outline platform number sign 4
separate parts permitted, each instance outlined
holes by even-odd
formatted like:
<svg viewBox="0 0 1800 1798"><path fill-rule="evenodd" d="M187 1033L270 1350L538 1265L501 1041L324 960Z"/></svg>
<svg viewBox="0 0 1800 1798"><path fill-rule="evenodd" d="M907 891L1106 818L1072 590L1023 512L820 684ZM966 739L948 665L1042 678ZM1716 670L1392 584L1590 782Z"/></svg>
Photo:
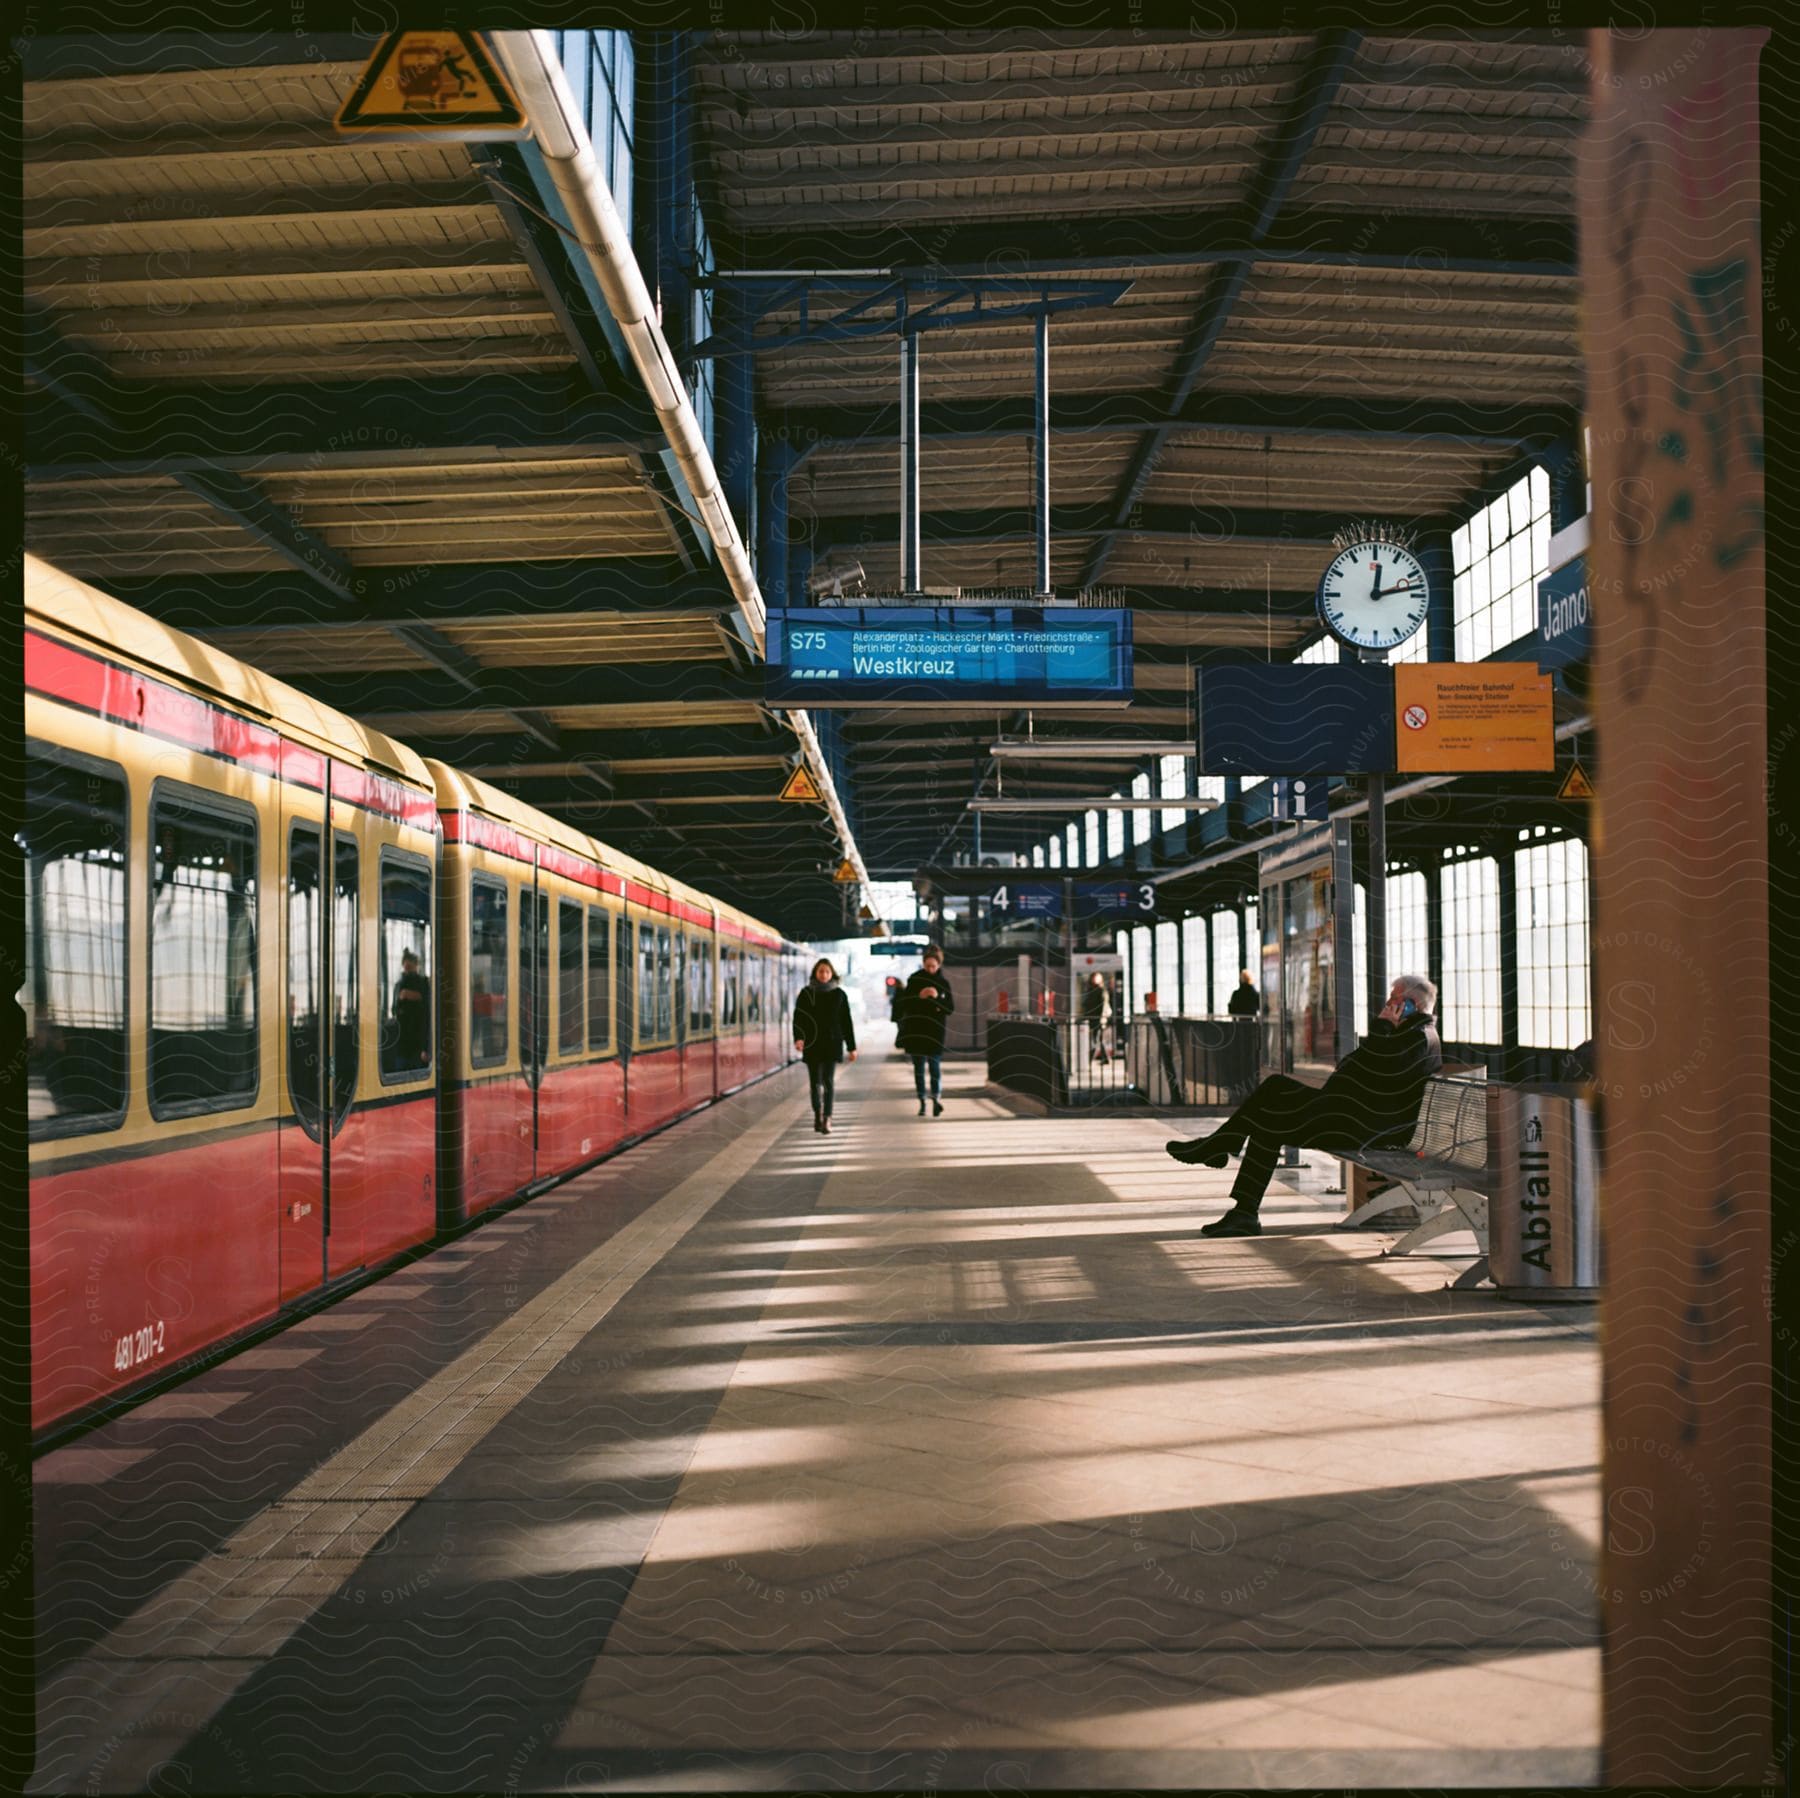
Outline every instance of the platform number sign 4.
<svg viewBox="0 0 1800 1798"><path fill-rule="evenodd" d="M1428 581L1422 564L1411 552L1392 542L1366 541L1348 545L1330 564L1318 584L1317 605L1320 620L1338 642L1359 650L1390 651L1410 639L1425 623L1429 601Z"/></svg>

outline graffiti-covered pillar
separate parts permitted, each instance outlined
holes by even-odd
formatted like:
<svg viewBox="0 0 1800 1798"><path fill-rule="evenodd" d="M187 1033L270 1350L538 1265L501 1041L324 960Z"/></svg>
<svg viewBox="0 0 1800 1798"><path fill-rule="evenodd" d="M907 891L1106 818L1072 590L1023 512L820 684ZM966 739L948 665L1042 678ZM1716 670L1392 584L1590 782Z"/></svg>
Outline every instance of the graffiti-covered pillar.
<svg viewBox="0 0 1800 1798"><path fill-rule="evenodd" d="M1771 1324L1764 1291L1770 1252L1769 823L1766 790L1758 63L1764 32L1702 27L1591 36L1593 123L1581 149L1579 187L1583 331L1592 437L1595 706L1599 769L1594 825L1596 1038L1603 1140L1605 1426L1605 1783L1757 1786L1771 1760Z"/></svg>

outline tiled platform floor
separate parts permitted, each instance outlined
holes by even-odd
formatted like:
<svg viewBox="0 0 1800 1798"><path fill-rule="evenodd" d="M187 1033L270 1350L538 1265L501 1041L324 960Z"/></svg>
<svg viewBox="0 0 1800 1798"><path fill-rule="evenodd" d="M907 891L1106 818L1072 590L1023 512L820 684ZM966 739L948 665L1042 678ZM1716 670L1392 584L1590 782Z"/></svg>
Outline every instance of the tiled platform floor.
<svg viewBox="0 0 1800 1798"><path fill-rule="evenodd" d="M1331 1234L1330 1162L1272 1190L1258 1241L1202 1240L1230 1177L1169 1162L1151 1119L1021 1120L981 1096L979 1068L951 1063L945 1118L917 1119L905 1063L875 1053L847 1072L833 1137L813 1135L795 1072L732 1099L345 1302L359 1329L289 1332L38 1463L39 1790L760 1789L921 1787L1574 1785L1598 1778L1598 1356L1590 1312L1537 1310L1443 1288L1464 1261L1379 1260L1384 1236Z"/></svg>

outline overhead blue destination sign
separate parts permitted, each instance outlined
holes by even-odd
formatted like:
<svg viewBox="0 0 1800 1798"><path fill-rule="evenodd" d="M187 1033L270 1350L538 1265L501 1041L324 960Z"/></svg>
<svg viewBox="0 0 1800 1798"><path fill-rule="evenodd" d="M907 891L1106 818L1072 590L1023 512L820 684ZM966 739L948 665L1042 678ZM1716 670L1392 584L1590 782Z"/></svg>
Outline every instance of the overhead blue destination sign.
<svg viewBox="0 0 1800 1798"><path fill-rule="evenodd" d="M832 707L986 701L1056 704L1130 703L1132 686L1131 617L1126 609L959 607L848 607L773 609L768 613L765 694L773 703Z"/></svg>
<svg viewBox="0 0 1800 1798"><path fill-rule="evenodd" d="M1076 918L1081 919L1146 915L1156 911L1155 887L1140 879L1122 878L1115 880L1073 882ZM1031 918L1060 918L1064 912L1064 882L1032 880L1011 882L997 888L992 896L993 903L1016 921Z"/></svg>

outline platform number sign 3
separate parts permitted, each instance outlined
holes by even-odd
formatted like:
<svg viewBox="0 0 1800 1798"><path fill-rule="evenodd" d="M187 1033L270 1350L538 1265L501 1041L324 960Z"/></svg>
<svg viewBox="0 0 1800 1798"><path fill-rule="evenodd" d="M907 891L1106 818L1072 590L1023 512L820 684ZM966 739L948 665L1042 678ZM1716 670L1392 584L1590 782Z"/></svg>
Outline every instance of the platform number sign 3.
<svg viewBox="0 0 1800 1798"><path fill-rule="evenodd" d="M1429 598L1427 578L1422 564L1410 551L1391 541L1362 541L1345 547L1328 566L1317 588L1317 606L1321 622L1338 642L1359 650L1384 651L1395 649L1414 635L1426 621Z"/></svg>

